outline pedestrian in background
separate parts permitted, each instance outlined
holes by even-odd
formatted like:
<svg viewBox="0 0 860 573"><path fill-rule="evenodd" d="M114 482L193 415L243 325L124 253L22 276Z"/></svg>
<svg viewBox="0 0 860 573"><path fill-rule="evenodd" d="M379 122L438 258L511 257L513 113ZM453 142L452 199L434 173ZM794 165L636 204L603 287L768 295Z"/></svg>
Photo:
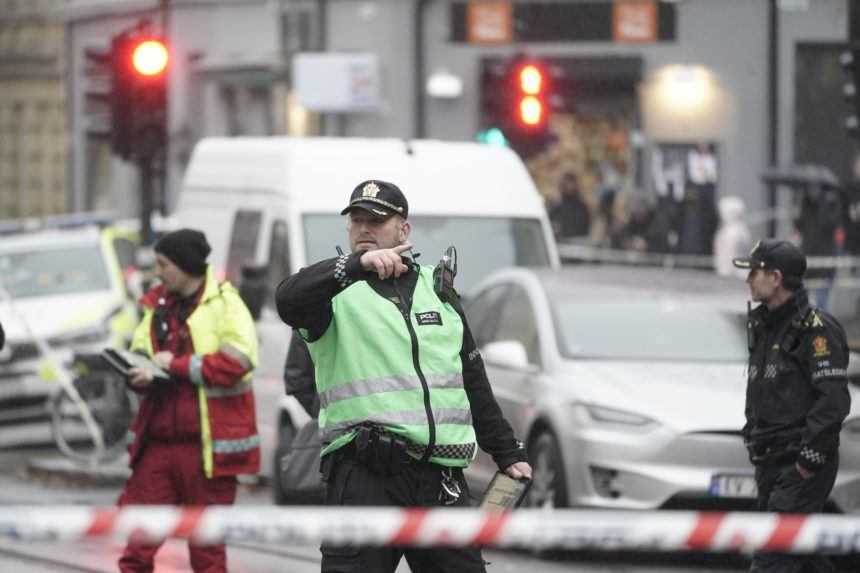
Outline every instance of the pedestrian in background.
<svg viewBox="0 0 860 573"><path fill-rule="evenodd" d="M842 221L845 233L844 246L847 254L854 256L860 255L860 156L857 156L854 161L852 169L852 178L843 186L841 198L843 216ZM854 270L856 275L856 267Z"/></svg>
<svg viewBox="0 0 860 573"><path fill-rule="evenodd" d="M470 506L469 493L461 470L475 457L477 443L492 455L498 467L513 478L532 477L524 449L515 438L494 397L455 291L443 280L441 288L434 288L434 268L420 265L403 255L410 250L407 198L395 184L377 180L360 183L353 191L346 209L351 253L318 262L289 277L278 288L276 298L279 316L306 339L313 360L320 401L320 429L327 505L416 506ZM394 572L404 553L413 573L438 572L465 573L486 571L479 548L405 549L401 547L337 547L322 545L322 572Z"/></svg>
<svg viewBox="0 0 860 573"><path fill-rule="evenodd" d="M132 472L119 499L119 505L155 504L204 506L234 504L238 474L256 474L259 470L259 437L257 433L251 377L257 363L258 347L254 322L236 290L228 283L218 283L206 259L211 249L204 235L197 230L183 229L166 235L155 244L156 274L162 283L148 291L141 300L144 315L133 336L132 350L146 354L169 375L169 381L154 377L150 370L133 368L128 382L142 397L139 411L130 429L134 437L129 449ZM200 546L189 543L191 567L195 572L218 573L227 571L225 545ZM158 546L129 542L118 564L123 573L151 572Z"/></svg>
<svg viewBox="0 0 860 573"><path fill-rule="evenodd" d="M744 276L744 271L733 266L733 259L741 257L750 250L752 241L750 230L743 217L746 208L743 200L736 196L726 196L721 198L718 203L720 218L720 226L714 237L713 251L714 255L714 266L717 273L722 276Z"/></svg>
<svg viewBox="0 0 860 573"><path fill-rule="evenodd" d="M835 257L837 253L837 231L842 223L842 213L841 200L837 189L829 185L811 185L801 196L799 216L795 219L795 226L801 237L800 245L806 255L812 257ZM811 268L805 277L811 282L810 289L814 295L816 306L823 310L827 309L832 284L836 274L836 268L831 263Z"/></svg>
<svg viewBox="0 0 860 573"><path fill-rule="evenodd" d="M751 312L748 321L750 353L743 434L755 471L759 509L772 512L811 513L822 511L835 482L839 461L838 449L841 426L850 408L850 397L847 387L848 348L844 329L831 315L810 305L802 283L807 261L797 247L786 241L767 240L758 242L749 257L734 260L735 267L749 269L748 282L752 300L761 304ZM750 572L834 571L829 561L821 556L800 556L772 553L755 553Z"/></svg>
<svg viewBox="0 0 860 573"><path fill-rule="evenodd" d="M629 205L629 215L627 221L622 225L618 225L614 231L611 244L612 248L630 250L641 252L653 252L662 239L660 235L661 230L655 223L655 216L654 207L648 197L637 193L632 196Z"/></svg>
<svg viewBox="0 0 860 573"><path fill-rule="evenodd" d="M686 191L694 197L695 213L694 217L697 227L694 231L700 235L692 251L696 254L712 254L714 236L719 225L718 204L716 197L719 173L718 168L716 150L714 144L701 142L687 153L687 170L689 182L687 186L693 188Z"/></svg>
<svg viewBox="0 0 860 573"><path fill-rule="evenodd" d="M559 187L559 201L549 211L550 217L554 224L556 235L562 239L574 237L586 237L590 234L591 220L590 209L584 200L577 175L573 172L567 172L562 177Z"/></svg>

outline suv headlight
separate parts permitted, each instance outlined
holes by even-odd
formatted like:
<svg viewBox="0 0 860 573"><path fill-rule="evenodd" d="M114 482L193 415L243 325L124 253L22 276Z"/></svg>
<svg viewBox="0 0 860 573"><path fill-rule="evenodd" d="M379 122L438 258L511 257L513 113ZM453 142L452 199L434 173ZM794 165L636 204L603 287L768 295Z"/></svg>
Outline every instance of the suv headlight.
<svg viewBox="0 0 860 573"><path fill-rule="evenodd" d="M640 430L657 426L658 422L652 418L636 413L628 411L585 403L578 403L574 406L578 418L584 422L590 424L620 426Z"/></svg>

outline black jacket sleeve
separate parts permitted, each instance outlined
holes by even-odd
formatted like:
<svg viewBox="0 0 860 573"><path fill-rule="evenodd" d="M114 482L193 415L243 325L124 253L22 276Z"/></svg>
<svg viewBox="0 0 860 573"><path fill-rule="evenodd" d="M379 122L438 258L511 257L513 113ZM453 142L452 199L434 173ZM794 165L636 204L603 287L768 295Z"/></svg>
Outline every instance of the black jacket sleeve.
<svg viewBox="0 0 860 573"><path fill-rule="evenodd" d="M307 345L298 333L294 333L291 339L288 351L284 371L285 394L294 396L310 416L314 418L318 417L320 405L315 383L315 377L314 366Z"/></svg>
<svg viewBox="0 0 860 573"><path fill-rule="evenodd" d="M842 423L850 409L850 396L847 386L847 371L849 352L844 331L837 321L825 313L816 309L817 318L813 316L812 325L803 340L813 393L813 401L806 417L806 422L801 441L801 449L796 462L807 470L815 471L822 466L838 447Z"/></svg>
<svg viewBox="0 0 860 573"><path fill-rule="evenodd" d="M463 366L464 386L470 403L473 421L478 443L481 449L489 453L501 471L517 462L528 460L523 444L515 438L513 430L505 418L493 394L480 353L477 348L460 304L456 301L453 305L462 319L464 328L462 349L460 354Z"/></svg>
<svg viewBox="0 0 860 573"><path fill-rule="evenodd" d="M331 299L363 275L359 259L365 251L358 251L318 262L295 273L280 283L276 291L276 308L282 320L293 328L306 330L307 341L314 341L323 335L332 319Z"/></svg>

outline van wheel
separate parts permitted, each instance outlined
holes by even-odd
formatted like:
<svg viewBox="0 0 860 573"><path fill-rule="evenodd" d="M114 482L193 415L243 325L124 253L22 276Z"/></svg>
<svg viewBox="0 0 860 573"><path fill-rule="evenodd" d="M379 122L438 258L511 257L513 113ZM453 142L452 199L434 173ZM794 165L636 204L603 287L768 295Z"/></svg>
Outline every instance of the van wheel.
<svg viewBox="0 0 860 573"><path fill-rule="evenodd" d="M281 459L287 453L296 434L296 431L290 420L285 420L280 425L277 441L273 456L272 475L271 479L273 500L276 505L287 505L289 501L281 486Z"/></svg>

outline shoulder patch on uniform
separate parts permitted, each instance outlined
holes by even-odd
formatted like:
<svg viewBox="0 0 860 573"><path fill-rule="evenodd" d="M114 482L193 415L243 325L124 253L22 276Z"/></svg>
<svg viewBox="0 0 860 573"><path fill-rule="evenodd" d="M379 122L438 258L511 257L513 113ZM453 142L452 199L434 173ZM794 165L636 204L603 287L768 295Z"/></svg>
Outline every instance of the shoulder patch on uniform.
<svg viewBox="0 0 860 573"><path fill-rule="evenodd" d="M813 349L813 353L814 357L819 358L829 356L830 352L828 346L828 342L826 338L822 336L816 336L812 341Z"/></svg>
<svg viewBox="0 0 860 573"><path fill-rule="evenodd" d="M812 310L806 320L806 326L812 328L823 328L824 324L818 311L816 310Z"/></svg>

